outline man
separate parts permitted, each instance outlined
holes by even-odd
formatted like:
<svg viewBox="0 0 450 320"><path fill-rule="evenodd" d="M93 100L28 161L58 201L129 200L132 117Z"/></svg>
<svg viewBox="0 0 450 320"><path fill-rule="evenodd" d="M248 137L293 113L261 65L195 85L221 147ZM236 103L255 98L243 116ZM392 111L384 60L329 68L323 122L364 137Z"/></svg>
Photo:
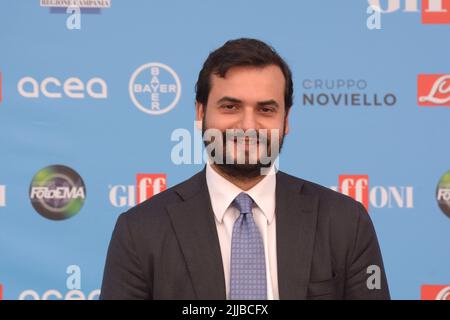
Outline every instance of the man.
<svg viewBox="0 0 450 320"><path fill-rule="evenodd" d="M101 293L101 299L390 299L389 291L377 238L370 218L362 205L349 197L313 183L289 175L277 170L273 162L264 162L260 151L265 150L271 160L275 159L289 129L289 111L293 102L293 86L291 72L282 58L267 44L255 39L239 39L229 41L209 55L200 72L196 87L196 115L205 136L208 130L218 130L226 146L216 148L210 152L210 161L203 170L187 180L134 207L119 217L109 247ZM229 131L256 131L257 136L227 136ZM263 130L280 134L275 138L270 134L263 139ZM205 139L206 148L216 141ZM278 149L269 148L274 144L280 144Z"/></svg>

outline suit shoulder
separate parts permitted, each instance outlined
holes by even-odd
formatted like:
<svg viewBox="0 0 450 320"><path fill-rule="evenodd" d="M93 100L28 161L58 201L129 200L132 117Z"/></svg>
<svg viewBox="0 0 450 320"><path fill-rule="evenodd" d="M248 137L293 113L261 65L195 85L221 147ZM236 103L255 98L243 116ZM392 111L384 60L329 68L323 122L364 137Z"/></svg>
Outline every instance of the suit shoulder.
<svg viewBox="0 0 450 320"><path fill-rule="evenodd" d="M314 182L309 181L286 173L279 170L280 180L281 183L286 183L290 185L300 186L302 193L311 195L315 195L324 197L329 198L336 198L337 200L348 201L354 202L354 199L348 196L329 188Z"/></svg>
<svg viewBox="0 0 450 320"><path fill-rule="evenodd" d="M160 217L163 215L165 216L166 207L171 204L177 203L182 201L182 195L184 190L196 191L195 189L199 184L199 176L201 176L202 171L193 176L155 195L139 204L136 205L128 210L124 214L128 219L133 220L141 220L145 217L146 218L152 218L153 216Z"/></svg>
<svg viewBox="0 0 450 320"><path fill-rule="evenodd" d="M334 247L347 248L352 247L356 240L358 229L365 230L369 230L368 235L374 232L373 224L369 215L363 205L359 202L348 196L316 183L285 174L283 174L282 182L297 186L300 190L300 194L309 197L317 198L317 215L319 229L328 231L333 240Z"/></svg>
<svg viewBox="0 0 450 320"><path fill-rule="evenodd" d="M351 214L351 218L355 218L354 213L357 211L364 210L360 203L349 196L343 194L330 188L324 186L317 183L296 177L280 171L280 179L282 183L286 183L291 185L295 185L301 188L301 193L305 195L316 196L319 200L319 206L321 211L325 210L332 214L346 215Z"/></svg>

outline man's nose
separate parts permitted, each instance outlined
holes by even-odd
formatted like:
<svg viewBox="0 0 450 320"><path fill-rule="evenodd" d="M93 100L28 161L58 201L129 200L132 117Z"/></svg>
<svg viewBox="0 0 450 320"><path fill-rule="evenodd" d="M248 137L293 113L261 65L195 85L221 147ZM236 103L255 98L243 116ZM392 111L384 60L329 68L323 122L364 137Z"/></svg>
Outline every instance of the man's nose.
<svg viewBox="0 0 450 320"><path fill-rule="evenodd" d="M240 129L241 129L245 131L249 129L257 129L257 121L253 108L249 107L247 107L243 109L243 110L240 121Z"/></svg>

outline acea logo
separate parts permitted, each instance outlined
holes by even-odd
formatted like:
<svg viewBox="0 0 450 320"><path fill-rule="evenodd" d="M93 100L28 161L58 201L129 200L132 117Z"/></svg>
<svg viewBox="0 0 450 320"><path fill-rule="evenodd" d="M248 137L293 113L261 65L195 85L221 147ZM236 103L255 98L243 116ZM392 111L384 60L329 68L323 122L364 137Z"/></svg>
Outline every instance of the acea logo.
<svg viewBox="0 0 450 320"><path fill-rule="evenodd" d="M18 300L97 300L100 295L100 289L93 290L89 293L82 291L81 278L81 270L80 266L76 265L69 265L66 269L67 278L66 281L66 286L67 290L65 293L60 291L56 289L51 289L47 290L41 294L36 291L32 289L28 289L20 293Z"/></svg>
<svg viewBox="0 0 450 320"><path fill-rule="evenodd" d="M135 106L141 111L151 115L158 115L171 111L177 104L181 95L181 83L179 77L172 68L164 64L156 62L152 62L140 66L135 70L130 79L129 84L129 91L130 97Z"/></svg>
<svg viewBox="0 0 450 320"><path fill-rule="evenodd" d="M110 203L115 207L124 207L126 206L131 207L142 202L167 189L167 181L166 174L143 174L141 173L136 175L136 185L109 185L109 195Z"/></svg>
<svg viewBox="0 0 450 320"><path fill-rule="evenodd" d="M85 83L79 78L75 77L71 77L63 81L55 77L47 77L39 81L29 75L20 79L17 85L17 89L20 95L26 98L39 98L41 95L48 98L55 99L59 99L65 97L75 99L83 99L87 97L95 99L106 99L108 94L107 91L107 84L102 78L96 77L90 79Z"/></svg>
<svg viewBox="0 0 450 320"><path fill-rule="evenodd" d="M418 76L418 106L450 106L450 74L422 74Z"/></svg>
<svg viewBox="0 0 450 320"><path fill-rule="evenodd" d="M436 197L438 204L438 205L443 212L450 218L450 171L447 171L441 178L438 183L436 191Z"/></svg>
<svg viewBox="0 0 450 320"><path fill-rule="evenodd" d="M450 300L450 285L422 285L421 290L421 300Z"/></svg>
<svg viewBox="0 0 450 320"><path fill-rule="evenodd" d="M44 217L51 220L64 220L72 217L78 213L83 206L86 196L86 189L83 180L77 172L67 166L59 165L53 165L41 169L33 178L29 190L29 195L32 205L36 211Z"/></svg>

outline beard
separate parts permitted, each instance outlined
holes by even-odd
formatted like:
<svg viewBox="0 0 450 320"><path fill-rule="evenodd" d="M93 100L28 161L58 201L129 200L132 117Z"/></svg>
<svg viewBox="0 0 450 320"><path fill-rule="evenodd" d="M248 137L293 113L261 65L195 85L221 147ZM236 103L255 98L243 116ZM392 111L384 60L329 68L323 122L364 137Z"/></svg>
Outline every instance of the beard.
<svg viewBox="0 0 450 320"><path fill-rule="evenodd" d="M244 163L238 160L236 156L235 156L230 163L227 153L226 146L232 143L233 148L237 148L238 140L237 142L234 135L232 140L228 137L226 132L222 132L221 136L223 149L221 150L220 161L214 161L214 163L220 171L227 175L240 179L250 179L258 177L262 175L263 170L268 170L280 153L283 145L285 135L283 130L278 142L279 147L274 151L272 147L272 139L271 135L261 135L259 131L255 130L256 134L256 141L253 141L258 149L264 147L267 151L267 155L270 159L269 163L262 162L260 157L257 157L256 161L250 161L251 153L250 155L251 149L245 151L244 157L245 159ZM205 133L207 129L205 119L203 119L202 126L202 137L205 137ZM214 148L211 152L211 157L217 160ZM212 141L203 140L205 147L207 147ZM237 135L237 140L243 137L241 135Z"/></svg>

